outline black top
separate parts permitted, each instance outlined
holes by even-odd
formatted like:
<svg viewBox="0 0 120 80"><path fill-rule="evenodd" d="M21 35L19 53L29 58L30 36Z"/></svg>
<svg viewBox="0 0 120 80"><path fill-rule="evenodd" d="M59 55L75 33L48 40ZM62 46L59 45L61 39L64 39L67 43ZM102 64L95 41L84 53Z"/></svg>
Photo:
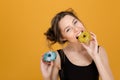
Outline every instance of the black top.
<svg viewBox="0 0 120 80"><path fill-rule="evenodd" d="M79 66L75 65L69 61L69 60L65 55L63 51L64 50L58 50L59 56L60 54L61 62L61 68L63 69L59 70L60 79L63 80L99 80L99 76L98 71L94 62L95 61L90 62L92 63L86 66Z"/></svg>

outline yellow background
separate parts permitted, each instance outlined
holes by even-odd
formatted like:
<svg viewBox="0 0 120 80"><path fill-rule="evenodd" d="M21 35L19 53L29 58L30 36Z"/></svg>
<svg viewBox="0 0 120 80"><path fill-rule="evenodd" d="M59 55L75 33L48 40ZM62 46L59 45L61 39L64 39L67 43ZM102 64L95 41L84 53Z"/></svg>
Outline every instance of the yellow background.
<svg viewBox="0 0 120 80"><path fill-rule="evenodd" d="M108 56L110 64L115 80L120 80L120 69L119 71L120 65L120 35L119 31L120 29L120 1L118 0L1 0L0 3L0 80L42 80L42 78L40 68L40 59L41 55L49 49L48 49L45 37L43 34L48 28L50 25L50 21L53 16L58 12L62 10L65 10L69 8L73 8L79 17L83 22L89 31L90 31L94 32L97 36L99 44L104 46L108 54ZM57 44L53 46L55 50L61 47Z"/></svg>

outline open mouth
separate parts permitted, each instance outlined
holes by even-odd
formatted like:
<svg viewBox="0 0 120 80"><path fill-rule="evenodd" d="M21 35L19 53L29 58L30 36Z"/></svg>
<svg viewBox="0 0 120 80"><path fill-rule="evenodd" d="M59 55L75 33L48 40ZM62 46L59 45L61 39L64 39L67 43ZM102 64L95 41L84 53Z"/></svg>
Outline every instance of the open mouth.
<svg viewBox="0 0 120 80"><path fill-rule="evenodd" d="M81 34L82 33L85 31L81 31L76 37L77 40Z"/></svg>
<svg viewBox="0 0 120 80"><path fill-rule="evenodd" d="M78 39L78 37L75 38Z"/></svg>

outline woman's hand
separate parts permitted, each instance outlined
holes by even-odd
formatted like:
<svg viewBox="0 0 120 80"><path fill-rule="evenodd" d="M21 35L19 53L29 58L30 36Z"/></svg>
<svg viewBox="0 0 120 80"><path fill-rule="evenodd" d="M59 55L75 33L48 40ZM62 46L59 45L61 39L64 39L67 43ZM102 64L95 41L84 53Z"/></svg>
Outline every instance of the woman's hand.
<svg viewBox="0 0 120 80"><path fill-rule="evenodd" d="M98 52L98 43L96 37L96 35L94 33L90 32L92 38L90 42L88 43L90 44L87 44L81 43L87 51L94 61L95 63L101 78L103 79L101 80L114 80L111 70L109 64L106 52L103 47L100 47L99 51L99 55Z"/></svg>
<svg viewBox="0 0 120 80"><path fill-rule="evenodd" d="M52 73L53 69L53 61L49 62L46 62L42 60L44 59L41 59L41 69L44 80L51 80Z"/></svg>
<svg viewBox="0 0 120 80"><path fill-rule="evenodd" d="M91 39L88 44L82 43L81 43L87 51L92 58L94 59L94 57L98 52L98 41L97 43L96 35L94 33L90 32L91 36Z"/></svg>

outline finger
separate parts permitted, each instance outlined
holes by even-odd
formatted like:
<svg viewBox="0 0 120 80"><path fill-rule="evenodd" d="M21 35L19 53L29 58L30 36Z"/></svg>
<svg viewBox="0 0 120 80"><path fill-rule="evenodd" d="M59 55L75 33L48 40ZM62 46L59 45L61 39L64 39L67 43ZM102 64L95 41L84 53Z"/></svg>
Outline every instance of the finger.
<svg viewBox="0 0 120 80"><path fill-rule="evenodd" d="M96 36L93 32L92 32L90 32L92 38L93 37L95 40Z"/></svg>
<svg viewBox="0 0 120 80"><path fill-rule="evenodd" d="M44 67L48 66L50 63L51 62L47 62L43 60L43 57L40 62L41 62L41 66Z"/></svg>
<svg viewBox="0 0 120 80"><path fill-rule="evenodd" d="M92 32L90 32L91 35L95 37L97 36Z"/></svg>
<svg viewBox="0 0 120 80"><path fill-rule="evenodd" d="M50 71L53 67L54 63L52 60L49 65Z"/></svg>
<svg viewBox="0 0 120 80"><path fill-rule="evenodd" d="M90 32L92 39L90 40L97 42L97 40L96 35L92 32Z"/></svg>
<svg viewBox="0 0 120 80"><path fill-rule="evenodd" d="M52 62L51 60L51 66L55 65L54 64L53 60Z"/></svg>

